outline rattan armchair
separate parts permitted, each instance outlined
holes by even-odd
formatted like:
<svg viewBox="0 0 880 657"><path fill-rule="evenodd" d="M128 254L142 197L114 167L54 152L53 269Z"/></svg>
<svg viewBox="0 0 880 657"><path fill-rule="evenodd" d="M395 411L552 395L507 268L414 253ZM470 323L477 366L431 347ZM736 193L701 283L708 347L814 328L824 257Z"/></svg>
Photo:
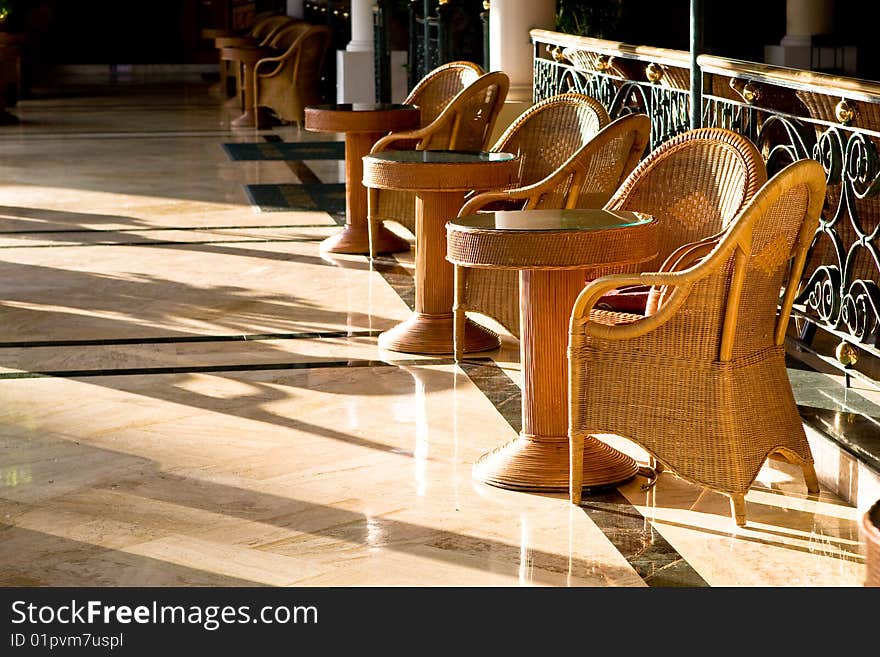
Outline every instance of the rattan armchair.
<svg viewBox="0 0 880 657"><path fill-rule="evenodd" d="M486 149L498 116L506 98L509 87L509 78L505 73L498 71L485 73L466 85L443 105L444 89L450 88L449 83L457 84L455 77L465 82L471 75L467 69L444 75L445 80L438 80L436 86L426 84L417 95L418 87L413 92L412 104L419 104L422 109L422 127L415 130L392 133L374 143L371 153L393 150L453 150L478 151ZM385 220L395 221L411 232L415 233L415 193L393 190L370 189L368 193L368 214L372 235L374 226ZM371 239L371 254L377 254Z"/></svg>
<svg viewBox="0 0 880 657"><path fill-rule="evenodd" d="M767 170L760 152L749 139L730 130L715 128L701 128L688 131L665 142L648 154L631 173L606 205L607 209L640 211L653 215L659 224L658 253L653 260L638 267L643 271L656 271L682 245L701 240L711 243L767 180ZM644 285L612 291L599 304L603 309L643 313L648 302L648 289Z"/></svg>
<svg viewBox="0 0 880 657"><path fill-rule="evenodd" d="M464 61L455 61L438 66L423 77L413 88L402 103L420 106L421 114L421 127L429 125L458 93L487 72L482 67L474 62Z"/></svg>
<svg viewBox="0 0 880 657"><path fill-rule="evenodd" d="M464 204L458 216L489 210L512 210L554 208L602 207L643 155L650 136L650 121L646 115L636 114L623 117L611 123L602 105L588 96L568 93L546 99L526 110L501 136L491 150L517 153L521 159L520 176L515 187L476 194ZM457 336L461 336L467 311L478 312L493 318L517 338L520 334L519 314L518 272L511 269L481 269L456 265L454 270L455 282L454 316ZM463 357L460 342L456 341L455 358Z"/></svg>
<svg viewBox="0 0 880 657"><path fill-rule="evenodd" d="M608 275L595 280L581 292L571 313L569 341L569 384L570 502L580 504L583 469L583 441L587 434L615 434L639 444L665 468L685 479L729 495L737 526L746 523L745 495L768 457L776 454L801 466L809 493L819 493L812 457L786 371L784 343L790 312L811 241L817 228L825 194L825 173L814 160L803 160L787 166L761 188L696 264L676 271ZM667 290L656 312L645 316L599 310L595 305L609 290L631 284L643 284Z"/></svg>
<svg viewBox="0 0 880 657"><path fill-rule="evenodd" d="M273 13L262 15L255 19L254 23L245 34L222 34L215 37L213 41L219 57L220 89L225 92L228 90L228 79L230 75L229 62L222 57L222 48L239 47L266 47L280 30L294 23L304 21L282 14ZM232 74L235 81L235 95L240 101L242 94L241 86L242 80L238 67L233 67Z"/></svg>
<svg viewBox="0 0 880 657"><path fill-rule="evenodd" d="M304 111L306 106L320 103L321 97L320 82L324 59L330 43L332 32L328 26L305 24L306 28L291 33L296 35L282 54L260 60L256 63L253 78L256 128L260 128L272 118L285 122L292 122L301 127L304 123ZM273 117L266 117L266 110L271 110Z"/></svg>

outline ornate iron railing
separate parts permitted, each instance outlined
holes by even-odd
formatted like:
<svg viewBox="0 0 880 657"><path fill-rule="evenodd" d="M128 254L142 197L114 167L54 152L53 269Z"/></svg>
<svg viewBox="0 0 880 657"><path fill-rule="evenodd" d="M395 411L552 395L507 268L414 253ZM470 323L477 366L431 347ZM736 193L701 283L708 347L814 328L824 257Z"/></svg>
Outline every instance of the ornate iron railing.
<svg viewBox="0 0 880 657"><path fill-rule="evenodd" d="M795 308L792 341L800 349L810 350L854 374L865 375L875 384L880 378L880 188L880 83L704 55L698 58L702 82L701 125L728 128L750 137L761 150L771 175L790 162L810 157L824 165L828 183L825 209L813 242ZM533 29L535 101L572 89L590 95L604 104L612 118L634 111L648 113L652 124L651 149L690 127L690 53L632 45ZM872 357L861 360L858 370L853 367L859 355L867 353Z"/></svg>

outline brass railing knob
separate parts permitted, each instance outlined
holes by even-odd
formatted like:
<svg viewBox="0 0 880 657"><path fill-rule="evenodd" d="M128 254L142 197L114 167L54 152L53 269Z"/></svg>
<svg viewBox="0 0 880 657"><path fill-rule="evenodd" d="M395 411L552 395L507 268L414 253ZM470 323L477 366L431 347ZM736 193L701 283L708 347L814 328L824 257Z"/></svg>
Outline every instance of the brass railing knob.
<svg viewBox="0 0 880 657"><path fill-rule="evenodd" d="M835 116L840 123L844 125L850 125L855 118L856 114L855 109L848 103L846 99L841 99L835 107Z"/></svg>
<svg viewBox="0 0 880 657"><path fill-rule="evenodd" d="M565 59L561 46L557 46L552 50L552 55L555 61L560 62Z"/></svg>
<svg viewBox="0 0 880 657"><path fill-rule="evenodd" d="M611 60L610 56L606 55L600 55L597 60L597 69L601 71L605 71L609 69L611 64Z"/></svg>
<svg viewBox="0 0 880 657"><path fill-rule="evenodd" d="M845 367L851 367L857 363L859 354L857 349L847 342L843 341L836 348L835 353L837 360Z"/></svg>
<svg viewBox="0 0 880 657"><path fill-rule="evenodd" d="M663 76L664 72L663 67L655 62L651 62L646 66L645 73L647 78L650 82L655 83L659 82Z"/></svg>
<svg viewBox="0 0 880 657"><path fill-rule="evenodd" d="M751 81L743 87L741 94L747 103L751 104L755 102L760 98L761 94L760 89L755 85Z"/></svg>

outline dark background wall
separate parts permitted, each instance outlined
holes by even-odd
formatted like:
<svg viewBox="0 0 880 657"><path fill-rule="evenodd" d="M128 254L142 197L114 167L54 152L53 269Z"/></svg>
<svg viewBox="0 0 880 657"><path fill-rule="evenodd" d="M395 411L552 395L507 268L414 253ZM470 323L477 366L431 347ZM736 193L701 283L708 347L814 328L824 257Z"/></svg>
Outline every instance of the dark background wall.
<svg viewBox="0 0 880 657"><path fill-rule="evenodd" d="M684 50L690 47L690 0L558 0L557 5L564 14L579 14L585 18L576 25L587 27L583 34L629 43ZM765 45L778 45L786 32L786 0L739 0L735 1L703 0L704 14L703 28L705 52L719 56L750 61L763 62ZM858 77L880 81L880 49L876 44L880 22L880 1L836 0L834 4L835 13L832 40L842 45L852 45L858 48ZM570 29L576 22L569 19L565 26ZM587 25L592 17L593 25Z"/></svg>
<svg viewBox="0 0 880 657"><path fill-rule="evenodd" d="M221 14L242 0L151 0L147 3L124 0L91 0L84 2L69 0L14 0L16 24L30 35L26 65L32 75L58 64L211 63L217 59L211 44L200 38L200 28L217 24ZM631 43L686 50L689 46L689 0L557 0L560 8L588 9L605 21L599 34L590 35ZM705 11L705 51L715 55L762 62L764 45L778 44L785 33L785 0L738 0L734 2L703 0ZM875 44L880 16L880 1L837 0L834 38L841 42L858 46L858 76L880 81L880 50ZM257 9L286 6L283 0L256 1Z"/></svg>

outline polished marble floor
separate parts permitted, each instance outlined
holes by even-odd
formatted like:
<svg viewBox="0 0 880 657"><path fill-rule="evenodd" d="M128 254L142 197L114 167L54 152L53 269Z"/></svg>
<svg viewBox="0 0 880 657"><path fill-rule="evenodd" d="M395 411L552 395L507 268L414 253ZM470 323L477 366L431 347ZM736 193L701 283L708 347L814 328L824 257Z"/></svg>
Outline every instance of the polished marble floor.
<svg viewBox="0 0 880 657"><path fill-rule="evenodd" d="M847 452L813 431L818 460L830 463L819 499L808 497L797 469L771 461L747 497L749 526L736 528L726 498L664 473L653 488L642 490L643 478L589 496L576 508L561 494L533 494L496 489L473 480L470 467L479 456L515 437L520 425L520 373L516 341L506 336L501 350L457 365L450 358L411 356L378 350L377 334L407 317L414 297L410 254L371 262L366 257L321 255L319 242L339 230L339 215L325 210L253 206L245 186L339 183L345 175L341 161L231 161L221 143L328 139L290 126L261 131L229 128L235 114L199 80L148 85L138 81L23 99L15 110L22 123L0 129L0 586L458 586L721 587L862 586L865 564L857 522L876 490L863 472L858 495L842 495L840 480L852 491L858 469ZM880 401L867 390L843 390L834 374L792 367L800 402L823 417L880 416ZM620 449L644 457L631 443L610 437Z"/></svg>

